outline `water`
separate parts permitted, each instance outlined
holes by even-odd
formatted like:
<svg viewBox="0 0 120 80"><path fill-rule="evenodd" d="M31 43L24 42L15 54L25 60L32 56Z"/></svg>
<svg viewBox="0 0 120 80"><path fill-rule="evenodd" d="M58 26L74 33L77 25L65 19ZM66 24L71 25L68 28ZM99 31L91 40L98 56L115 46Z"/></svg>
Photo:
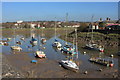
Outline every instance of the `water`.
<svg viewBox="0 0 120 80"><path fill-rule="evenodd" d="M28 58L35 58L33 54L34 52L40 48L43 52L44 51L48 59L53 60L59 61L63 59L66 59L67 55L66 55L62 53L60 52L62 51L57 50L52 47L52 43L53 43L55 38L54 36L50 38L45 37L47 38L47 42L44 44L43 45L40 41L40 44L35 46L32 46L30 43L31 38L30 36L24 39L26 40L24 41L19 38L24 37L24 35L16 35L15 37L15 41L21 41L22 43L23 44L18 46L22 47L22 51L20 52L25 52L29 54L27 54ZM104 53L101 53L97 51L93 51L87 50L81 48L78 55L79 56L77 61L81 64L79 66L81 70L92 70L90 71L95 70L101 68L109 68L98 64L94 64L89 62L88 59L93 56L102 57L110 59L113 59L115 63L115 66L112 68L116 68L117 70L118 66L118 59L116 58L111 58L107 56L104 55ZM2 53L9 56L9 55L13 54L13 50L12 52L10 46L13 46L15 43L13 37L12 40L8 42L9 44L9 46L2 46ZM57 37L57 39L63 46L65 45L65 41ZM3 40L7 40L7 38L3 36ZM83 53L85 50L87 53L85 56ZM44 47L45 47L45 49L41 48ZM38 41L37 37L36 38ZM67 43L70 44L72 43ZM27 47L29 46L30 48Z"/></svg>

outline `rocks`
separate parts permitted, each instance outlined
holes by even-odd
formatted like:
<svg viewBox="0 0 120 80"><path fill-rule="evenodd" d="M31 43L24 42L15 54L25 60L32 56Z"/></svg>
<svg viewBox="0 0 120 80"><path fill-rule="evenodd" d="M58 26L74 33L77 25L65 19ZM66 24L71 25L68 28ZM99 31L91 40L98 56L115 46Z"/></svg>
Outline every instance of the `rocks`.
<svg viewBox="0 0 120 80"><path fill-rule="evenodd" d="M24 76L19 72L15 69L14 68L14 67L9 64L8 65L8 60L7 62L4 56L3 55L3 59L2 62L3 60L2 65L2 77L5 78L24 78Z"/></svg>

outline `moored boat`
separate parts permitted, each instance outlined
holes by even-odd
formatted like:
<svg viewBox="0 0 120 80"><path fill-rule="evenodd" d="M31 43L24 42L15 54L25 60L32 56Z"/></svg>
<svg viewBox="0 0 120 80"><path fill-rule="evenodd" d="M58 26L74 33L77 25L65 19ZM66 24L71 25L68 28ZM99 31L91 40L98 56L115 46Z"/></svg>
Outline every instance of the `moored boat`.
<svg viewBox="0 0 120 80"><path fill-rule="evenodd" d="M65 68L76 72L77 70L78 72L79 68L76 64L75 62L68 60L61 60L59 63Z"/></svg>
<svg viewBox="0 0 120 80"><path fill-rule="evenodd" d="M114 65L114 64L113 60L109 60L101 58L90 58L89 61L92 62L106 66L111 67L115 66Z"/></svg>
<svg viewBox="0 0 120 80"><path fill-rule="evenodd" d="M35 57L40 58L46 58L46 54L42 51L37 51L34 53Z"/></svg>
<svg viewBox="0 0 120 80"><path fill-rule="evenodd" d="M41 41L42 43L46 43L47 40L45 38L41 38Z"/></svg>
<svg viewBox="0 0 120 80"><path fill-rule="evenodd" d="M23 49L19 46L11 46L11 49L14 50L21 51Z"/></svg>
<svg viewBox="0 0 120 80"><path fill-rule="evenodd" d="M57 42L59 41L55 39L55 42L53 42L52 46L57 48L61 48L62 46L63 45L59 42Z"/></svg>
<svg viewBox="0 0 120 80"><path fill-rule="evenodd" d="M89 44L85 44L87 45L83 48L90 49L97 50L101 52L104 52L104 48L100 46L96 45L98 44L92 43L94 44L90 43Z"/></svg>

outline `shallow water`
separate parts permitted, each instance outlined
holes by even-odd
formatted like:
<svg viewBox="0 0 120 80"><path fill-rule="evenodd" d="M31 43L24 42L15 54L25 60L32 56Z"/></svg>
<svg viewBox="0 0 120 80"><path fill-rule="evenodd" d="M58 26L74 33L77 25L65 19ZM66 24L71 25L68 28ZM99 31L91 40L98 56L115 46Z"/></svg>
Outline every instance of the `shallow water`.
<svg viewBox="0 0 120 80"><path fill-rule="evenodd" d="M22 47L22 51L20 52L27 52L28 54L27 53L28 58L35 58L33 54L34 52L40 48L41 50L45 52L46 55L49 60L54 60L59 61L63 59L67 59L65 58L68 56L63 53L60 52L62 51L57 50L52 47L52 43L53 43L55 38L54 36L50 38L45 37L47 40L48 41L44 44L43 45L40 41L38 45L34 46L33 46L30 44L31 36L25 38L25 41L24 41L19 38L24 37L24 35L17 35L16 34L15 39L14 41L13 37L11 41L8 41L9 45L10 46L2 46L2 53L3 53L9 56L10 55L14 53L15 52L10 50L12 49L9 47L14 45L16 41L21 41L22 43L23 44L18 46ZM104 53L101 53L97 51L93 51L87 50L81 48L78 55L79 57L77 61L80 63L80 70L95 70L99 68L107 68L101 65L95 64L89 62L88 59L93 56L102 57L110 59L113 59L115 63L115 66L112 68L116 68L117 70L118 66L118 59L116 58L111 58L107 56L104 55ZM65 45L65 41L57 37L57 39L61 44L62 42L63 47ZM7 38L3 36L3 39L0 40L7 40ZM85 55L83 53L84 51L88 53ZM37 36L36 39L38 40ZM45 49L42 48L45 47ZM72 43L67 43L70 44ZM29 46L30 48L27 47ZM22 64L22 61L21 62Z"/></svg>

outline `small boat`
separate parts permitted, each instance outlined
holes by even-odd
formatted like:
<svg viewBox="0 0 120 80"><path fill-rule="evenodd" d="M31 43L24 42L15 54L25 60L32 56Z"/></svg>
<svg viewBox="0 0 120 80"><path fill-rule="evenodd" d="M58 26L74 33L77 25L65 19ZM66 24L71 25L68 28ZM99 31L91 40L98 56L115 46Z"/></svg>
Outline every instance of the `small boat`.
<svg viewBox="0 0 120 80"><path fill-rule="evenodd" d="M109 60L100 58L90 58L89 61L92 62L106 66L111 67L115 66L114 65L114 64L113 60Z"/></svg>
<svg viewBox="0 0 120 80"><path fill-rule="evenodd" d="M52 45L53 47L60 48L62 47L62 45L56 38L56 20L55 23L55 40Z"/></svg>
<svg viewBox="0 0 120 80"><path fill-rule="evenodd" d="M66 53L71 55L76 54L75 49L72 45L66 45L61 49L62 53Z"/></svg>
<svg viewBox="0 0 120 80"><path fill-rule="evenodd" d="M42 43L46 43L47 40L45 38L41 38L41 41Z"/></svg>
<svg viewBox="0 0 120 80"><path fill-rule="evenodd" d="M17 46L11 46L12 51L13 50L16 50L21 51L23 49L21 47Z"/></svg>
<svg viewBox="0 0 120 80"><path fill-rule="evenodd" d="M37 51L34 53L35 57L40 58L46 58L46 54L42 51Z"/></svg>
<svg viewBox="0 0 120 80"><path fill-rule="evenodd" d="M4 42L0 41L0 45L4 45Z"/></svg>
<svg viewBox="0 0 120 80"><path fill-rule="evenodd" d="M59 63L65 68L73 71L78 72L79 68L77 64L76 63L71 60L73 60L73 56L72 55L72 59L68 60L70 59L66 60L61 60ZM75 29L76 35L76 55L77 53L76 57L78 60L78 54L77 41L77 29Z"/></svg>
<svg viewBox="0 0 120 80"><path fill-rule="evenodd" d="M97 44L92 41L94 41L93 38L94 37L93 34L93 24L92 26L93 22L93 17L95 16L92 16L91 21L92 19L91 24L90 26L89 24L89 28L91 28L92 32L91 31L92 35L91 33L91 39L88 44L86 44L84 48L89 49L97 50L101 52L104 52L104 47L100 46Z"/></svg>
<svg viewBox="0 0 120 80"><path fill-rule="evenodd" d="M19 41L18 41L15 43L20 45L23 44Z"/></svg>
<svg viewBox="0 0 120 80"><path fill-rule="evenodd" d="M83 48L90 49L97 50L101 52L104 52L104 48L100 46L96 45L98 44L92 43L88 43L90 44L85 44L87 45Z"/></svg>
<svg viewBox="0 0 120 80"><path fill-rule="evenodd" d="M53 47L60 48L62 47L62 45L59 41L58 43L58 40L55 39L55 41L52 45Z"/></svg>
<svg viewBox="0 0 120 80"><path fill-rule="evenodd" d="M8 41L12 39L11 38L7 38Z"/></svg>
<svg viewBox="0 0 120 80"><path fill-rule="evenodd" d="M25 38L23 37L19 38L22 40L25 40Z"/></svg>
<svg viewBox="0 0 120 80"><path fill-rule="evenodd" d="M8 42L4 41L0 41L0 45L7 46L9 45Z"/></svg>
<svg viewBox="0 0 120 80"><path fill-rule="evenodd" d="M59 63L65 68L76 72L77 70L78 72L79 68L76 64L76 63L70 60L61 60Z"/></svg>
<svg viewBox="0 0 120 80"><path fill-rule="evenodd" d="M32 37L32 40L30 42L31 44L36 45L37 45L37 40L36 39Z"/></svg>

